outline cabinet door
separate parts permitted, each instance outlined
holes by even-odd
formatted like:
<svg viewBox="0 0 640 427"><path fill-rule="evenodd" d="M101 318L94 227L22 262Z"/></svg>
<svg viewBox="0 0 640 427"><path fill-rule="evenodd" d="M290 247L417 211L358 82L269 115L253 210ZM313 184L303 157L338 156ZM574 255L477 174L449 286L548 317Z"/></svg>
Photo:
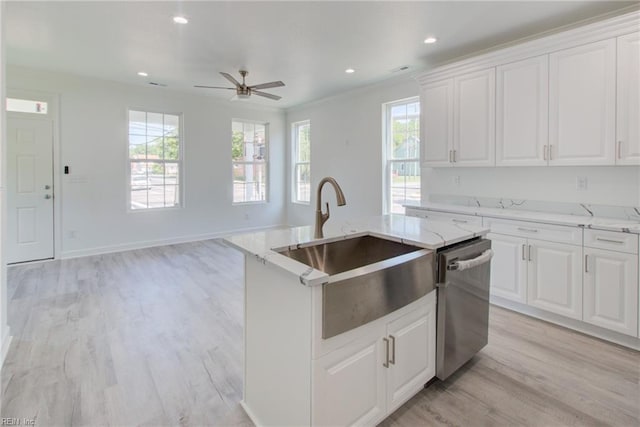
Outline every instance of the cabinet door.
<svg viewBox="0 0 640 427"><path fill-rule="evenodd" d="M487 236L492 242L492 248L494 255L491 261L490 291L492 295L515 301L521 303L526 304L527 300L527 239L491 233Z"/></svg>
<svg viewBox="0 0 640 427"><path fill-rule="evenodd" d="M453 79L443 80L421 87L421 131L423 143L423 164L427 166L452 166L450 161L453 139L452 133L453 129Z"/></svg>
<svg viewBox="0 0 640 427"><path fill-rule="evenodd" d="M615 38L560 51L550 54L549 133L549 165L607 165L614 164L615 140L615 91L616 45Z"/></svg>
<svg viewBox="0 0 640 427"><path fill-rule="evenodd" d="M312 413L312 425L348 426L353 425L374 425L384 417L386 413L385 377L387 368L382 366L385 359L383 340L386 330L383 325L370 333L365 337L329 353L313 362Z"/></svg>
<svg viewBox="0 0 640 427"><path fill-rule="evenodd" d="M548 56L544 55L497 67L496 142L496 166L543 166L547 164L548 126Z"/></svg>
<svg viewBox="0 0 640 427"><path fill-rule="evenodd" d="M582 319L582 248L578 246L529 239L528 292L528 304L535 307L576 319Z"/></svg>
<svg viewBox="0 0 640 427"><path fill-rule="evenodd" d="M640 41L640 32L625 35L617 38L618 59L617 74L617 143L616 164L640 164Z"/></svg>
<svg viewBox="0 0 640 427"><path fill-rule="evenodd" d="M490 69L459 76L454 79L454 91L455 95L454 108L454 166L495 166L495 68Z"/></svg>
<svg viewBox="0 0 640 427"><path fill-rule="evenodd" d="M387 328L390 350L390 363L387 372L387 409L389 413L395 410L410 398L423 387L425 383L435 376L435 326L435 303L414 311L390 323Z"/></svg>
<svg viewBox="0 0 640 427"><path fill-rule="evenodd" d="M638 331L638 256L634 254L628 254L598 249L585 248L584 299L584 321L599 326L629 335L636 336Z"/></svg>

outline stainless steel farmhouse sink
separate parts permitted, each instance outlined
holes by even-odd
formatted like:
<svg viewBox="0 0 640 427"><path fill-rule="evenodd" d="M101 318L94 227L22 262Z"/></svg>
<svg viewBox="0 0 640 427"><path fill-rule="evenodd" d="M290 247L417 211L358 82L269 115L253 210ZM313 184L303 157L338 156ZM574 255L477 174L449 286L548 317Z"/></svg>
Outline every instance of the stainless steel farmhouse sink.
<svg viewBox="0 0 640 427"><path fill-rule="evenodd" d="M329 338L377 319L410 303L425 295L435 288L436 275L435 256L433 251L369 235L365 235L332 242L321 242L317 244L291 249L276 250L281 254L328 274L328 282L322 285L323 303L322 338Z"/></svg>

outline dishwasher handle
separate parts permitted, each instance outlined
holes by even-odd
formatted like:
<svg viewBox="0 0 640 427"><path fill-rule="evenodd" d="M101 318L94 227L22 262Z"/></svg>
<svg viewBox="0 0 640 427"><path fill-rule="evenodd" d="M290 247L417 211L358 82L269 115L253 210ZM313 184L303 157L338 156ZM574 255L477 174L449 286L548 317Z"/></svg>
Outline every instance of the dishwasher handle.
<svg viewBox="0 0 640 427"><path fill-rule="evenodd" d="M462 271L473 268L480 265L490 261L492 259L494 252L490 249L486 249L482 254L475 258L467 260L462 260L454 261L447 265L447 271Z"/></svg>

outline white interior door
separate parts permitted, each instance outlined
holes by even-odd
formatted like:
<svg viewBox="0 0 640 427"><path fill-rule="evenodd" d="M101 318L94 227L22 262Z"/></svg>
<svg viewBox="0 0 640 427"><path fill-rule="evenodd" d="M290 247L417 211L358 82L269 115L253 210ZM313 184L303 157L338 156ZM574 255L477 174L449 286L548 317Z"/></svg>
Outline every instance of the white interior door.
<svg viewBox="0 0 640 427"><path fill-rule="evenodd" d="M22 118L7 116L7 123L7 226L7 263L13 263L52 258L54 254L53 189L53 122L49 119Z"/></svg>

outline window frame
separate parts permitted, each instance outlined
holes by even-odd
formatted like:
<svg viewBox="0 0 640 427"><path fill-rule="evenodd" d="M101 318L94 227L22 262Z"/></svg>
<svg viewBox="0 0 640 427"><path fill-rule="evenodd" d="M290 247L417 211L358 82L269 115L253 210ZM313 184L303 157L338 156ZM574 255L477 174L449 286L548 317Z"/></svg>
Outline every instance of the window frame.
<svg viewBox="0 0 640 427"><path fill-rule="evenodd" d="M383 122L383 165L384 173L383 180L384 190L382 203L383 205L383 214L391 214L393 205L391 175L392 165L399 163L416 163L421 176L421 171L422 141L419 142L417 153L418 157L412 158L395 159L393 156L392 136L393 128L391 121L391 111L393 107L400 105L404 105L416 103L420 106L421 100L418 95L382 104ZM418 136L420 137L422 125L419 114L418 123ZM422 196L421 191L422 183L420 178L420 196Z"/></svg>
<svg viewBox="0 0 640 427"><path fill-rule="evenodd" d="M185 205L184 164L185 137L184 126L184 114L181 112L176 112L162 111L140 107L128 107L126 110L126 157L126 199L127 213L157 212L183 209ZM132 209L131 204L131 166L132 160L130 156L130 143L129 139L130 135L129 131L130 127L130 112L133 111L156 114L177 116L179 125L178 142L178 160L165 161L153 160L153 162L170 163L178 163L178 206L149 207L136 209ZM138 161L148 163L148 159Z"/></svg>
<svg viewBox="0 0 640 427"><path fill-rule="evenodd" d="M233 139L233 124L237 122L245 124L257 124L265 126L265 155L263 161L237 161L233 160L233 153L231 153L231 194L232 206L239 206L257 204L267 204L270 200L270 123L266 121L232 118L231 121L231 132L229 141L231 142L230 149L232 149ZM265 196L264 200L240 201L236 202L234 199L235 194L234 189L234 183L233 179L234 167L235 164L242 165L250 165L259 164L265 166Z"/></svg>
<svg viewBox="0 0 640 427"><path fill-rule="evenodd" d="M291 203L308 206L311 202L311 123L310 119L294 122L291 125L292 138L291 151ZM301 200L298 197L298 185L297 174L298 166L307 165L309 169L309 201ZM302 162L298 161L299 147L299 128L303 126L309 126L309 160L306 162Z"/></svg>

